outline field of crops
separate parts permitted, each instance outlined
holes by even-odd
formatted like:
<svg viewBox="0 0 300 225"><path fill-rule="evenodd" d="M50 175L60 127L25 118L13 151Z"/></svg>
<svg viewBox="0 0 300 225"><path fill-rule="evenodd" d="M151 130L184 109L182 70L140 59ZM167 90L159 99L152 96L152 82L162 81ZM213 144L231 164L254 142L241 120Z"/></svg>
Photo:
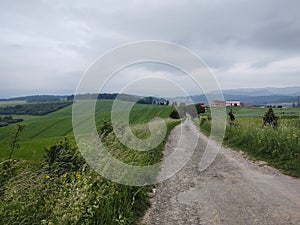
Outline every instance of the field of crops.
<svg viewBox="0 0 300 225"><path fill-rule="evenodd" d="M266 161L271 165L291 175L300 176L300 109L298 108L290 108L274 109L275 114L278 118L278 128L273 128L269 126L262 126L262 119L265 113L269 109L263 108L259 108L237 107L232 109L236 119L234 126L230 126L228 122L223 143L233 148L241 149L257 159ZM210 128L210 121L203 119L200 126L203 132L209 134ZM231 110L229 107L228 112Z"/></svg>
<svg viewBox="0 0 300 225"><path fill-rule="evenodd" d="M0 101L0 107L11 106L19 105L23 104L27 104L26 103L25 99L24 101L19 100L21 101Z"/></svg>
<svg viewBox="0 0 300 225"><path fill-rule="evenodd" d="M25 128L20 138L20 148L16 152L15 157L25 159L33 159L37 161L43 157L43 152L44 146L48 146L55 143L63 137L66 136L71 139L73 138L72 117L72 106L69 106L53 113L43 116L33 116L13 115L14 118L24 118ZM168 118L173 108L169 106L144 105L140 104L136 104L133 108L130 114L130 123L134 124L147 122L156 116L164 118ZM98 100L95 111L96 112L95 119L97 126L98 126L105 121L110 121L110 111L112 107L113 100ZM0 128L0 158L4 158L8 157L10 137L15 125L11 125L11 126Z"/></svg>

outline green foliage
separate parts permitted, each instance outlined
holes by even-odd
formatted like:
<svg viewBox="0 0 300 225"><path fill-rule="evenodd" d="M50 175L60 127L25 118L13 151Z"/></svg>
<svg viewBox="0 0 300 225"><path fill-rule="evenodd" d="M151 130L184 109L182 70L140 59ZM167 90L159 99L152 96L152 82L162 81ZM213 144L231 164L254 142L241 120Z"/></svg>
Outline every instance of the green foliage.
<svg viewBox="0 0 300 225"><path fill-rule="evenodd" d="M171 112L170 117L174 119L178 119L182 117L185 117L187 113L193 117L194 118L196 118L201 114L205 113L205 108L198 104L191 104L189 105L181 104L177 107Z"/></svg>
<svg viewBox="0 0 300 225"><path fill-rule="evenodd" d="M59 177L51 177L42 172L43 171L22 173L18 175L18 179L12 179L7 183L7 187L4 198L1 200L0 213L1 214L0 221L1 224L104 224L134 224L149 204L147 197L147 187L132 187L116 184L106 180L95 173L89 168L83 168L80 172L74 173L67 173Z"/></svg>
<svg viewBox="0 0 300 225"><path fill-rule="evenodd" d="M207 116L203 117L205 116L201 116L200 119L200 128L201 132L206 133L204 134L209 135L211 131L211 121Z"/></svg>
<svg viewBox="0 0 300 225"><path fill-rule="evenodd" d="M4 194L8 187L6 185L11 178L17 177L17 175L21 173L25 173L28 171L28 167L29 163L27 161L23 160L7 159L9 160L5 160L0 163L0 202L1 204L1 200L4 196ZM1 218L1 213L0 216Z"/></svg>
<svg viewBox="0 0 300 225"><path fill-rule="evenodd" d="M180 119L180 116L177 110L175 109L171 112L170 117L173 119Z"/></svg>
<svg viewBox="0 0 300 225"><path fill-rule="evenodd" d="M136 103L141 104L153 104L154 100L154 98L152 97L145 97L142 99L138 100L138 102Z"/></svg>
<svg viewBox="0 0 300 225"><path fill-rule="evenodd" d="M85 162L85 161L80 154L77 149L73 146L71 146L67 138L65 138L64 141L61 141L57 144L55 144L48 148L45 148L45 156L46 168L48 172L52 174L61 175L67 172L71 172L78 171L82 167Z"/></svg>
<svg viewBox="0 0 300 225"><path fill-rule="evenodd" d="M72 128L71 105L56 112L40 117L31 117L25 122L28 124L20 136L20 149L13 154L19 158L26 158L30 161L21 160L2 161L0 169L0 224L135 224L149 205L148 193L151 187L132 187L116 184L105 179L93 171L85 162L73 143ZM161 160L163 148L167 138L154 150L145 152L133 151L119 142L111 131L110 116L112 101L108 100L100 100L96 106L96 113L95 120L100 133L105 133L104 144L110 146L109 151L117 158L129 164L136 165L147 165L155 163ZM148 124L143 124L158 116L166 119L174 108L170 106L157 106L136 104L130 114L130 122L133 133L143 140L149 136ZM8 134L12 133L13 127L0 128L0 145L3 154L8 147ZM179 121L168 120L168 133ZM53 145L57 140L66 135L70 138ZM48 144L53 143L42 152L43 146Z"/></svg>
<svg viewBox="0 0 300 225"><path fill-rule="evenodd" d="M99 132L101 136L105 137L106 136L113 131L112 123L111 122L103 121L103 123L104 124L100 125L99 129L98 133Z"/></svg>
<svg viewBox="0 0 300 225"><path fill-rule="evenodd" d="M29 96L25 97L27 102L31 103L36 102L57 102L61 100L61 97L60 96L46 95L36 95L34 96Z"/></svg>
<svg viewBox="0 0 300 225"><path fill-rule="evenodd" d="M12 116L5 116L3 117L4 118L0 117L0 127L4 127L14 123L24 122L22 121L25 121L21 118L15 119L14 120Z"/></svg>
<svg viewBox="0 0 300 225"><path fill-rule="evenodd" d="M287 173L294 176L300 176L300 139L299 119L294 119L291 117L288 119L281 119L277 129L274 129L270 126L261 127L261 118L246 118L241 116L237 119L239 124L235 126L227 126L223 143L231 147L240 149L261 160L267 161L271 165L282 170ZM206 120L199 124L201 129L204 133L209 135L211 127L211 121Z"/></svg>
<svg viewBox="0 0 300 225"><path fill-rule="evenodd" d="M43 116L22 116L25 120L26 124L26 128L20 137L20 151L16 151L15 157L29 160L33 159L37 162L42 159L44 146L48 146L57 141L62 137L67 136L73 140L72 115L72 106L70 105L53 113ZM135 124L148 122L155 117L168 118L174 107L168 106L149 105L141 104L135 104L130 113L130 124ZM96 110L95 120L98 128L105 121L110 121L110 113L113 101L109 100L98 100L96 105L95 112ZM10 148L8 141L12 131L12 126L0 128L0 158L8 158ZM124 104L128 104L125 101Z"/></svg>
<svg viewBox="0 0 300 225"><path fill-rule="evenodd" d="M139 219L143 214L149 205L148 193L151 187L134 187L117 184L107 180L96 173L87 165L83 161L78 151L67 139L55 144L46 150L46 154L42 166L28 168L29 163L18 163L22 161L17 161L14 165L14 173L1 182L0 215L0 224L97 224L101 225L130 224L137 224ZM133 151L128 149L115 139L113 133L109 133L106 138L107 146L110 146L110 151L116 155L125 162L143 164L147 165L159 162L162 156L162 151L167 140L167 135L164 142L155 149L148 152ZM140 138L145 136L148 132L143 132L148 125L135 125L133 128L134 132L138 133ZM178 121L167 121L168 129L168 135L174 126L178 124ZM7 169L2 166L0 174L7 173Z"/></svg>
<svg viewBox="0 0 300 225"><path fill-rule="evenodd" d="M190 114L193 118L197 118L199 115L200 114L206 113L205 112L205 107L204 109L201 105L197 104L189 104L191 105L187 105L185 111L186 109L186 113Z"/></svg>
<svg viewBox="0 0 300 225"><path fill-rule="evenodd" d="M26 104L11 106L1 107L0 110L0 114L6 115L10 114L21 115L45 115L54 112L67 106L73 103L70 101L65 101L63 102L54 102L30 104Z"/></svg>
<svg viewBox="0 0 300 225"><path fill-rule="evenodd" d="M199 104L195 104L196 109L198 114L202 114L205 113L205 108L203 107Z"/></svg>
<svg viewBox="0 0 300 225"><path fill-rule="evenodd" d="M265 114L263 118L263 124L264 126L268 124L269 125L273 127L274 128L278 127L277 126L277 123L278 117L276 117L273 111L272 107L270 107L268 111Z"/></svg>

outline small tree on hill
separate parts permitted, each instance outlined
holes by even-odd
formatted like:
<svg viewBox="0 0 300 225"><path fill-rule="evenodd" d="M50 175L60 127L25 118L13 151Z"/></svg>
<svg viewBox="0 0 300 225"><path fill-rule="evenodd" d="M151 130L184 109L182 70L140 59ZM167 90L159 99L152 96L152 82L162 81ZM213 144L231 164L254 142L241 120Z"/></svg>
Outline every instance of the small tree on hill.
<svg viewBox="0 0 300 225"><path fill-rule="evenodd" d="M278 118L273 111L272 107L270 107L268 111L265 114L263 118L263 126L268 125L273 126L271 127L276 128L278 124L277 123Z"/></svg>
<svg viewBox="0 0 300 225"><path fill-rule="evenodd" d="M170 117L173 119L180 119L180 116L177 110L175 109L171 112Z"/></svg>
<svg viewBox="0 0 300 225"><path fill-rule="evenodd" d="M235 117L232 110L228 113L229 117L230 121L229 120L230 126L233 126L235 123Z"/></svg>
<svg viewBox="0 0 300 225"><path fill-rule="evenodd" d="M196 104L195 106L198 114L206 113L205 112L205 108L200 105L201 104Z"/></svg>

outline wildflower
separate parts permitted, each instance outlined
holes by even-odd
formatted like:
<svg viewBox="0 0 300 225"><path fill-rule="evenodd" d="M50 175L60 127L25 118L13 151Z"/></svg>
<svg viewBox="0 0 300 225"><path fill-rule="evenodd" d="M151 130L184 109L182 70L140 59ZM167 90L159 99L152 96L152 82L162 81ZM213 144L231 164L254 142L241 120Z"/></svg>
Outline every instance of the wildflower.
<svg viewBox="0 0 300 225"><path fill-rule="evenodd" d="M75 177L79 179L80 177L80 175L77 171L75 175L77 176Z"/></svg>
<svg viewBox="0 0 300 225"><path fill-rule="evenodd" d="M50 179L50 176L48 175L46 175L46 179Z"/></svg>
<svg viewBox="0 0 300 225"><path fill-rule="evenodd" d="M61 178L66 178L67 174L66 176L66 173L62 175Z"/></svg>

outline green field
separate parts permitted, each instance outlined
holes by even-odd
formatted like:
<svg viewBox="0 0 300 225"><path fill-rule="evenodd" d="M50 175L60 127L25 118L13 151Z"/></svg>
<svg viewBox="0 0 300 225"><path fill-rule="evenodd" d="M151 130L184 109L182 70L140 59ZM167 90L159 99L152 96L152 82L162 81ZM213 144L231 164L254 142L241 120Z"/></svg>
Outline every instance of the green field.
<svg viewBox="0 0 300 225"><path fill-rule="evenodd" d="M34 116L24 117L26 126L20 138L20 147L13 156L13 160L8 160L9 144L10 137L15 125L8 126L0 129L0 146L1 150L0 177L0 224L112 224L136 224L149 206L149 198L148 194L153 186L128 186L116 183L97 174L85 161L79 152L74 141L72 125L72 105L45 116ZM110 113L113 101L109 100L101 100L97 102L95 119L101 140L111 154L116 158L130 165L150 165L161 161L164 146L173 127L180 123L180 120L167 119L174 107L169 106L144 105L136 104L131 111L129 117L132 131L139 139L146 139L149 135L148 122L155 117L164 118L167 126L167 134L159 145L150 151L143 152L133 150L122 144L112 131L110 123ZM154 181L158 173L157 169L148 171ZM155 133L161 134L160 126L155 126ZM141 175L140 179L147 181L150 177ZM119 178L123 179L123 171L121 171ZM122 101L124 108L129 104ZM44 146L48 146L46 151ZM135 175L132 179L136 179Z"/></svg>
<svg viewBox="0 0 300 225"><path fill-rule="evenodd" d="M278 118L278 127L275 129L269 126L262 127L263 121L262 119L265 113L269 109L265 108L245 107L233 107L232 109L236 119L234 126L227 125L223 143L235 149L240 149L248 153L251 157L268 162L271 165L279 169L288 174L300 177L300 108L284 108L280 109L276 108L273 109L275 114ZM212 123L208 120L204 118L200 120L200 127L203 132L209 135L211 124ZM232 108L227 108L228 113Z"/></svg>
<svg viewBox="0 0 300 225"><path fill-rule="evenodd" d="M227 109L228 113L232 108L234 114L237 118L243 117L254 118L262 118L267 110L267 108L261 107L233 107L233 108L228 107ZM273 108L274 113L280 118L299 118L300 110L299 108Z"/></svg>
<svg viewBox="0 0 300 225"><path fill-rule="evenodd" d="M24 118L25 129L20 138L20 148L16 152L15 157L25 159L33 159L38 162L43 156L43 152L44 146L48 146L55 143L63 137L66 136L72 139L73 138L72 117L72 106L69 106L50 114L43 116L13 115L14 118ZM144 123L149 121L156 116L164 118L168 118L172 110L172 106L160 106L152 105L136 104L131 111L130 116L130 124ZM95 120L98 127L104 121L110 121L110 113L113 101L111 100L98 100L96 104L95 113L96 111ZM15 125L11 125L7 127L0 128L0 158L7 158L9 150L9 143L11 135Z"/></svg>
<svg viewBox="0 0 300 225"><path fill-rule="evenodd" d="M0 107L11 106L19 105L28 103L25 101L0 101Z"/></svg>

